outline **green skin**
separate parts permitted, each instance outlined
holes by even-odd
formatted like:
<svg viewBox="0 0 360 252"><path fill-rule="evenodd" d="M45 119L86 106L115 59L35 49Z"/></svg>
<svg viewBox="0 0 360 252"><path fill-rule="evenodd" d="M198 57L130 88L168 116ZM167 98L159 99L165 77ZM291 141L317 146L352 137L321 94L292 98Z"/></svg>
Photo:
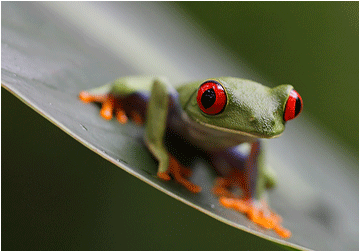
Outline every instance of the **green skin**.
<svg viewBox="0 0 360 252"><path fill-rule="evenodd" d="M181 108L181 117L185 122L187 128L186 139L191 143L207 151L220 150L246 143L252 143L261 138L272 138L277 137L285 130L285 123L283 116L286 102L293 87L289 85L281 85L274 88L270 88L249 80L229 77L223 77L211 79L221 83L227 95L227 103L225 109L218 115L207 115L200 109L197 103L197 92L199 87L205 80L182 85L175 89L163 78L155 77L124 77L106 85L87 92L98 95L110 93L116 96L125 96L137 92L150 92L150 97L147 109L145 131L145 139L146 145L159 162L158 172L165 172L169 165L169 155L164 142L170 97L177 94ZM260 200L267 186L275 184L275 175L265 164L263 149L257 159L258 169L256 184L255 199ZM208 144L203 144L206 138Z"/></svg>

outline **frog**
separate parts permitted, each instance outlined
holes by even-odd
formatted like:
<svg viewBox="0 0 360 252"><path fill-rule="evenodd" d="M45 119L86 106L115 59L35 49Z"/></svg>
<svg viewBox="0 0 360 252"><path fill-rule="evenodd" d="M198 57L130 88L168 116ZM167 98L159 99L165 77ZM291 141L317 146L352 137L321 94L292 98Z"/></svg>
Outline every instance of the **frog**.
<svg viewBox="0 0 360 252"><path fill-rule="evenodd" d="M125 76L101 86L79 92L78 98L85 103L101 103L100 116L109 121L115 116L119 124L125 124L130 120L144 128L143 142L158 163L156 177L164 181L174 180L192 193L200 193L202 188L190 181L193 163L200 158L206 161L216 174L212 192L218 199L221 206L240 212L261 228L272 230L285 240L291 236L291 231L282 226L282 218L270 209L266 195L267 190L275 187L277 181L275 172L266 162L263 140L279 137L283 132L288 121L294 119L302 112L303 106L302 98L292 85L285 84L270 88L252 80L232 77L221 77L189 82L175 87L170 84L166 77L152 76Z"/></svg>

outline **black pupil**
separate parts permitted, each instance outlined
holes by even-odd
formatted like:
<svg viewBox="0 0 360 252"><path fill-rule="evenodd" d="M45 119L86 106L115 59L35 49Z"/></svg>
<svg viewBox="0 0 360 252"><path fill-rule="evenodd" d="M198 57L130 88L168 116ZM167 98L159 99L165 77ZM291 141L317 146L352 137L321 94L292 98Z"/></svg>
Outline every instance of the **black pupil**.
<svg viewBox="0 0 360 252"><path fill-rule="evenodd" d="M215 103L216 97L215 91L211 88L207 90L202 94L201 101L202 104L205 109L209 108Z"/></svg>
<svg viewBox="0 0 360 252"><path fill-rule="evenodd" d="M302 107L301 102L301 101L299 97L297 97L295 107L295 115L296 117L299 113L301 109L301 105Z"/></svg>

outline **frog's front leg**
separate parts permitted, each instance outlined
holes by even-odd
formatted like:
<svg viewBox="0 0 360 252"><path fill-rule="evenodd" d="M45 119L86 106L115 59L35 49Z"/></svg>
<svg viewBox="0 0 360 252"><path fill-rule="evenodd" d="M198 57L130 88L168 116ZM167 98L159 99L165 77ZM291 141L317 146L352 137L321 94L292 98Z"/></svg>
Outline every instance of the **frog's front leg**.
<svg viewBox="0 0 360 252"><path fill-rule="evenodd" d="M171 109L178 109L176 102L177 93L172 87L160 79L155 81L152 87L146 115L146 128L144 137L146 145L159 162L159 166L157 174L158 177L165 180L170 180L170 174L179 183L186 187L189 191L196 193L201 191L201 187L198 186L187 180L186 177L189 176L189 170L181 164L175 157L170 154L165 146L165 136L169 111Z"/></svg>
<svg viewBox="0 0 360 252"><path fill-rule="evenodd" d="M201 191L201 187L195 185L186 179L191 174L190 170L179 163L178 160L169 153L165 146L164 139L165 132L167 125L168 110L172 107L172 103L176 103L177 92L162 78L158 77L125 77L117 79L113 82L100 87L85 91L79 93L79 99L86 103L94 102L101 103L102 107L99 114L106 120L110 120L115 112L117 120L124 125L128 120L128 114L136 124L143 124L146 120L146 128L144 137L146 145L159 162L159 166L157 174L158 177L165 180L170 180L172 175L175 180L186 187L190 191L196 193ZM148 94L150 91L150 99Z"/></svg>
<svg viewBox="0 0 360 252"><path fill-rule="evenodd" d="M213 190L214 194L220 197L219 201L221 205L235 210L245 214L255 223L265 228L274 230L279 235L284 238L288 238L292 235L290 231L282 227L281 222L282 221L281 217L271 211L266 201L263 196L266 188L275 184L275 178L271 173L265 170L264 158L264 154L260 152L260 142L258 141L251 144L250 153L246 156L242 155L236 147L219 154L223 164L225 161L230 168L230 170L227 175L216 180ZM241 188L242 194L240 197L233 194L230 190L234 188ZM219 164L219 162L214 162L215 169Z"/></svg>

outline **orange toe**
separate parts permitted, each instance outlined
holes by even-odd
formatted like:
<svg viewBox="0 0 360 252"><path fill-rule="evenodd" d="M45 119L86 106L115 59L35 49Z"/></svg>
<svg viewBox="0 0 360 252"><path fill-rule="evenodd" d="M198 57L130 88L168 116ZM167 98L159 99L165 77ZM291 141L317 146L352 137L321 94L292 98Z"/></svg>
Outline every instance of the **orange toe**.
<svg viewBox="0 0 360 252"><path fill-rule="evenodd" d="M89 103L93 101L93 99L91 95L87 92L85 91L81 91L79 94L79 99L85 103Z"/></svg>
<svg viewBox="0 0 360 252"><path fill-rule="evenodd" d="M194 193L198 193L200 192L202 188L201 187L194 184L187 179L185 178L183 173L187 168L182 165L174 156L170 155L170 159L168 171L171 173L174 178L175 181L181 184L186 187L189 191Z"/></svg>
<svg viewBox="0 0 360 252"><path fill-rule="evenodd" d="M86 91L81 91L79 94L79 99L85 103L96 102L100 102L100 103L104 102L107 98L108 96L107 94L99 95L93 95Z"/></svg>
<svg viewBox="0 0 360 252"><path fill-rule="evenodd" d="M112 110L106 107L104 109L103 107L100 111L100 115L106 120L108 120L112 119Z"/></svg>
<svg viewBox="0 0 360 252"><path fill-rule="evenodd" d="M115 100L113 96L109 95L108 95L104 101L102 103L102 107L100 111L100 114L104 119L109 120L112 118L113 114L114 107L115 103Z"/></svg>
<svg viewBox="0 0 360 252"><path fill-rule="evenodd" d="M280 225L274 227L274 231L280 236L286 239L290 238L291 236L291 231L288 231L290 230L284 228Z"/></svg>
<svg viewBox="0 0 360 252"><path fill-rule="evenodd" d="M186 167L182 166L176 158L170 154L169 155L170 159L168 168L166 172L158 172L157 175L160 178L164 180L169 180L172 178L178 183L182 185L191 192L194 193L199 193L202 189L201 187L192 183L192 182L185 178L185 176L190 175L191 171Z"/></svg>
<svg viewBox="0 0 360 252"><path fill-rule="evenodd" d="M280 225L282 218L276 214L271 212L266 207L265 211L270 213L266 215L264 213L264 209L259 209L258 207L251 203L251 201L234 198L225 197L221 197L219 200L220 204L227 208L231 208L247 215L248 218L255 223L260 226L267 229L272 229L281 237L286 239L291 236L291 232Z"/></svg>
<svg viewBox="0 0 360 252"><path fill-rule="evenodd" d="M116 117L119 123L123 124L127 123L128 119L128 118L125 113L124 110L118 110L116 114Z"/></svg>
<svg viewBox="0 0 360 252"><path fill-rule="evenodd" d="M249 211L250 207L248 203L244 200L232 198L225 197L221 197L219 200L220 204L228 208L232 208L242 213L246 213Z"/></svg>
<svg viewBox="0 0 360 252"><path fill-rule="evenodd" d="M167 181L171 179L171 177L165 172L159 172L157 173L157 177L159 177L159 178Z"/></svg>
<svg viewBox="0 0 360 252"><path fill-rule="evenodd" d="M267 229L271 229L275 227L275 223L273 219L264 217L262 214L263 213L259 210L254 208L255 207L250 207L250 208L247 214L248 214L249 219L250 219L255 223Z"/></svg>
<svg viewBox="0 0 360 252"><path fill-rule="evenodd" d="M186 180L182 182L179 182L184 185L189 191L193 193L197 193L201 192L202 188L199 186L194 184L187 180Z"/></svg>

